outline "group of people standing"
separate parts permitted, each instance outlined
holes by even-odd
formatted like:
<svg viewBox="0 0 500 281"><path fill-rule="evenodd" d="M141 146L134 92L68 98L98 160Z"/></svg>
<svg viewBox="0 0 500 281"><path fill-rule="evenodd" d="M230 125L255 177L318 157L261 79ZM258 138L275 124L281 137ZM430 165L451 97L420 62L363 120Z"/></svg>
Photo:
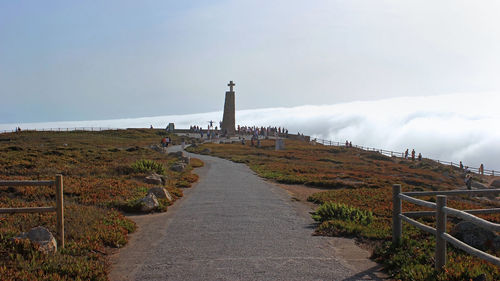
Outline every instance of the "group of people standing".
<svg viewBox="0 0 500 281"><path fill-rule="evenodd" d="M416 153L414 149L412 149L411 156L412 161L416 161L415 160ZM409 153L409 149L406 149L405 153L404 154L404 158L407 159L408 159ZM422 155L423 154L419 153L417 159L419 160L417 161L422 161Z"/></svg>
<svg viewBox="0 0 500 281"><path fill-rule="evenodd" d="M168 146L171 142L170 136L169 138L168 136L163 138L162 137L161 144L163 148L168 148Z"/></svg>
<svg viewBox="0 0 500 281"><path fill-rule="evenodd" d="M247 135L262 136L268 137L266 136L272 136L277 134L279 135L284 134L287 138L288 136L288 129L287 129L280 127L275 127L267 126L269 127L260 126L262 127L254 126L242 126L238 125L237 128L237 132L239 135L243 134Z"/></svg>

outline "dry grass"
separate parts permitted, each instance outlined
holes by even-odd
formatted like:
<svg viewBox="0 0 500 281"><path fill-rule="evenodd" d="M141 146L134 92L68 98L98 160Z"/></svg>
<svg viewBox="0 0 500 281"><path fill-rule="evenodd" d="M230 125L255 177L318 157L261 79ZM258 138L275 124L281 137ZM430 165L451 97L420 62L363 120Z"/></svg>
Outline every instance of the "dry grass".
<svg viewBox="0 0 500 281"><path fill-rule="evenodd" d="M0 135L0 180L50 180L58 173L64 174L66 248L52 256L45 256L38 253L28 244L11 242L10 238L35 226L41 225L48 228L55 234L55 213L0 215L0 280L107 280L106 272L108 268L106 254L110 248L121 247L127 243L128 233L134 231L136 226L132 221L123 216L120 211L133 210L133 203L144 196L150 186L141 180L148 174L132 169L132 163L144 159L153 161L166 167L164 174L168 177L167 189L173 196L175 200L182 196L182 191L179 187L188 187L198 179L190 166L182 173L173 172L168 169L176 160L149 148L153 144L159 143L164 132L160 130L138 129L96 132L25 132ZM39 206L49 206L54 204L54 192L52 188L44 187L25 187L13 188L1 187L0 192L0 207ZM166 211L171 202L161 199L159 211ZM179 141L178 137L172 136L174 143Z"/></svg>

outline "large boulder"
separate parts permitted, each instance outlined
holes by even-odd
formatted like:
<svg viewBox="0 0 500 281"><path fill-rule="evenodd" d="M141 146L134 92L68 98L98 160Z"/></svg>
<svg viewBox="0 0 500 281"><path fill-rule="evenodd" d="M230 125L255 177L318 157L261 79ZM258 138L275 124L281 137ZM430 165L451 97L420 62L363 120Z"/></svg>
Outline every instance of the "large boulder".
<svg viewBox="0 0 500 281"><path fill-rule="evenodd" d="M177 158L180 162L182 162L186 164L189 164L190 158L186 156L185 155L183 151L178 151L176 152L172 152L168 154L169 156Z"/></svg>
<svg viewBox="0 0 500 281"><path fill-rule="evenodd" d="M145 183L157 185L161 185L165 183L164 182L161 176L155 173L152 173L152 174L148 176L144 179Z"/></svg>
<svg viewBox="0 0 500 281"><path fill-rule="evenodd" d="M200 153L203 154L210 154L211 152L212 151L208 148L203 149Z"/></svg>
<svg viewBox="0 0 500 281"><path fill-rule="evenodd" d="M173 171L177 172L181 172L185 170L186 164L182 162L177 162L172 165L170 169Z"/></svg>
<svg viewBox="0 0 500 281"><path fill-rule="evenodd" d="M32 228L29 232L24 232L13 238L16 239L29 239L30 242L35 245L35 248L39 251L46 254L54 254L57 250L57 244L56 240L52 234L47 228L40 226Z"/></svg>
<svg viewBox="0 0 500 281"><path fill-rule="evenodd" d="M491 188L500 188L500 179L497 179L493 181L492 182L490 185Z"/></svg>
<svg viewBox="0 0 500 281"><path fill-rule="evenodd" d="M153 187L148 190L148 194L154 194L156 198L161 199L166 199L170 201L174 200L173 199L171 195L165 188L161 187Z"/></svg>
<svg viewBox="0 0 500 281"><path fill-rule="evenodd" d="M472 222L465 221L461 222L454 227L451 232L451 235L469 245L478 249L483 250L489 249L494 248L492 249L496 251L500 249L500 236L493 232L482 228L472 223Z"/></svg>
<svg viewBox="0 0 500 281"><path fill-rule="evenodd" d="M141 199L141 211L144 212L150 212L159 207L159 203L156 197L153 193L148 193L145 197Z"/></svg>
<svg viewBox="0 0 500 281"><path fill-rule="evenodd" d="M183 157L184 157L184 155L183 151L175 151L177 152L172 152L168 154L168 156L173 157L175 157L179 159Z"/></svg>

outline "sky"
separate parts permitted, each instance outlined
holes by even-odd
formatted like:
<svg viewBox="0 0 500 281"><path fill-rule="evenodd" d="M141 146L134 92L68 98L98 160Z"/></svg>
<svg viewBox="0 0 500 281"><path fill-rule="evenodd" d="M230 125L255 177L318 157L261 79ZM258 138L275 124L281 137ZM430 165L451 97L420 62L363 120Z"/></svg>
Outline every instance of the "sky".
<svg viewBox="0 0 500 281"><path fill-rule="evenodd" d="M179 1L157 0L133 1L129 0L97 1L0 1L0 124L63 121L101 120L217 112L222 109L228 80L235 81L237 110L272 108L299 108L304 105L319 106L374 101L400 97L424 97L466 93L500 93L500 1L427 0L389 1L372 0L316 1L279 0L275 1ZM468 107L468 111L480 114L481 108Z"/></svg>

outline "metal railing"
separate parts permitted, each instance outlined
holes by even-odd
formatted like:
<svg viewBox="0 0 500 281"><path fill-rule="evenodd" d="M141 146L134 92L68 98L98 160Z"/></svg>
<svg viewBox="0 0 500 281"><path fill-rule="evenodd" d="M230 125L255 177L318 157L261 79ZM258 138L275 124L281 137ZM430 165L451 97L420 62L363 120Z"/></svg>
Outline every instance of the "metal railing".
<svg viewBox="0 0 500 281"><path fill-rule="evenodd" d="M473 247L457 239L446 232L447 216L453 216L473 223L481 228L497 232L500 231L500 224L493 223L473 215L474 214L483 214L500 213L500 208L471 210L457 210L446 206L447 195L497 194L500 194L500 189L466 190L418 192L401 192L401 185L397 184L393 186L393 214L392 241L397 244L401 243L402 233L402 220L422 230L435 235L436 239L435 260L435 266L436 270L441 270L446 264L446 252L447 242L464 251L479 258L494 264L500 267L500 258L489 254ZM402 212L402 200L418 205L433 209L436 211ZM436 228L423 224L409 217L421 217L423 216L436 216ZM414 198L411 196L432 196L437 195L436 203L426 201Z"/></svg>
<svg viewBox="0 0 500 281"><path fill-rule="evenodd" d="M56 212L56 222L57 235L59 243L60 248L64 248L65 241L64 240L64 212L63 207L64 203L63 194L63 176L57 174L54 181L0 181L0 186L54 186L56 193L56 207L37 207L15 208L0 208L0 213L33 213L52 212Z"/></svg>
<svg viewBox="0 0 500 281"><path fill-rule="evenodd" d="M378 152L379 153L386 156L395 157L405 158L405 152L400 152L382 149L363 146L357 145L352 145L352 147L368 151ZM346 144L342 142L338 142L327 140L317 139L312 140L323 145L346 147ZM453 167L460 168L460 163L456 163L449 161L445 161L429 158L425 159L431 160L444 165L449 165ZM496 175L500 175L500 171L495 170L491 169L484 169L482 174L487 175L495 176ZM469 167L467 168L472 172L480 175L480 168Z"/></svg>

